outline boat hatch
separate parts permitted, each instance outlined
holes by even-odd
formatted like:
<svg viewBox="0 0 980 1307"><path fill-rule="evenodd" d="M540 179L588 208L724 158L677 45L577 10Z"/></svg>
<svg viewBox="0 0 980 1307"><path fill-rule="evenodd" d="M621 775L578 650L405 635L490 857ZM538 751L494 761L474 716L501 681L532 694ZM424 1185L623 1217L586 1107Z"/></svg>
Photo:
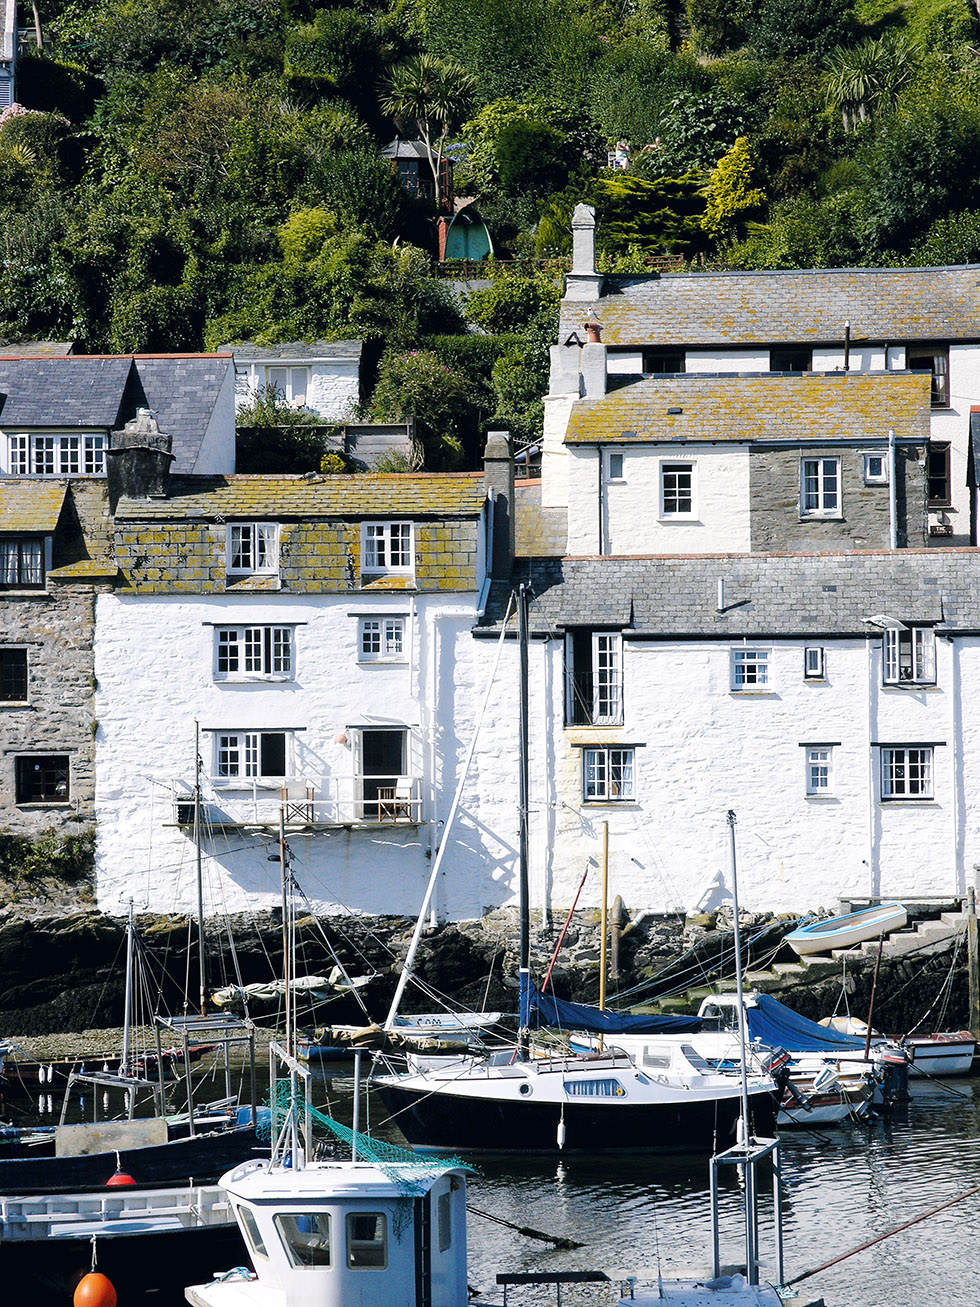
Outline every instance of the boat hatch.
<svg viewBox="0 0 980 1307"><path fill-rule="evenodd" d="M618 1079L612 1077L596 1079L563 1080L563 1089L568 1096L587 1097L605 1097L609 1098L622 1097L626 1095L626 1090Z"/></svg>

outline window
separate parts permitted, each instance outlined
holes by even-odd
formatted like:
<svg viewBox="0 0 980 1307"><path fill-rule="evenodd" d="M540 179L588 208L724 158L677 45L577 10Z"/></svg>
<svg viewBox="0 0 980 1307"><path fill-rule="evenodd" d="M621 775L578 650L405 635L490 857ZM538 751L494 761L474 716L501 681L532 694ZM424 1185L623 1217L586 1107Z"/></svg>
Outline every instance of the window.
<svg viewBox="0 0 980 1307"><path fill-rule="evenodd" d="M832 748L828 746L807 746L805 750L806 784L806 795L813 797L824 797L832 794Z"/></svg>
<svg viewBox="0 0 980 1307"><path fill-rule="evenodd" d="M908 346L906 353L907 368L911 371L930 373L932 377L931 400L932 407L948 407L950 400L948 368L948 351L947 347L931 346Z"/></svg>
<svg viewBox="0 0 980 1307"><path fill-rule="evenodd" d="M307 405L309 378L309 368L302 366L268 366L266 370L266 384L275 389L282 398L294 405L300 407Z"/></svg>
<svg viewBox="0 0 980 1307"><path fill-rule="evenodd" d="M690 517L694 515L694 463L663 462L660 468L661 501L659 514L662 518L683 516Z"/></svg>
<svg viewBox="0 0 980 1307"><path fill-rule="evenodd" d="M408 728L371 728L357 730L354 734L355 794L358 805L357 814L359 819L369 821L391 821L416 817L413 784L407 774Z"/></svg>
<svg viewBox="0 0 980 1307"><path fill-rule="evenodd" d="M278 527L277 523L231 523L227 529L227 570L229 574L273 574L279 571Z"/></svg>
<svg viewBox="0 0 980 1307"><path fill-rule="evenodd" d="M25 703L28 698L28 675L27 650L22 648L0 648L0 702L13 703Z"/></svg>
<svg viewBox="0 0 980 1307"><path fill-rule="evenodd" d="M359 662L398 662L405 660L405 617L386 617L384 618L365 618L360 620L359 643Z"/></svg>
<svg viewBox="0 0 980 1307"><path fill-rule="evenodd" d="M825 650L821 647L806 647L804 651L804 678L808 680L823 680L825 676Z"/></svg>
<svg viewBox="0 0 980 1307"><path fill-rule="evenodd" d="M885 453L865 453L864 458L864 478L865 484L888 484L888 462Z"/></svg>
<svg viewBox="0 0 980 1307"><path fill-rule="evenodd" d="M933 746L895 747L881 747L881 796L883 800L904 799L931 799L933 795Z"/></svg>
<svg viewBox="0 0 980 1307"><path fill-rule="evenodd" d="M439 1194L437 1201L437 1216L438 1246L440 1252L445 1252L451 1247L452 1237L452 1215L451 1192L447 1191Z"/></svg>
<svg viewBox="0 0 980 1307"><path fill-rule="evenodd" d="M634 748L591 747L583 749L583 799L587 802L610 802L632 800L634 796Z"/></svg>
<svg viewBox="0 0 980 1307"><path fill-rule="evenodd" d="M245 1235L246 1241L252 1253L268 1260L268 1253L253 1214L250 1209L242 1205L237 1205L236 1212L241 1226Z"/></svg>
<svg viewBox="0 0 980 1307"><path fill-rule="evenodd" d="M216 659L215 680L258 678L293 679L293 632L291 627L256 626L252 627L224 627L216 629Z"/></svg>
<svg viewBox="0 0 980 1307"><path fill-rule="evenodd" d="M838 457L801 459L801 516L840 517L840 461Z"/></svg>
<svg viewBox="0 0 980 1307"><path fill-rule="evenodd" d="M619 481L624 479L624 454L621 452L612 451L607 453L606 474L608 481Z"/></svg>
<svg viewBox="0 0 980 1307"><path fill-rule="evenodd" d="M8 460L10 475L104 475L107 438L104 433L54 435L26 434L11 435L8 439Z"/></svg>
<svg viewBox="0 0 980 1307"><path fill-rule="evenodd" d="M686 358L685 351L676 349L649 349L643 351L642 360L643 373L666 374L677 374L686 372Z"/></svg>
<svg viewBox="0 0 980 1307"><path fill-rule="evenodd" d="M217 733L215 737L215 774L218 778L229 779L284 778L287 774L286 760L287 748L287 736L285 732L244 731L240 732Z"/></svg>
<svg viewBox="0 0 980 1307"><path fill-rule="evenodd" d="M928 627L900 628L896 626L887 628L883 633L883 680L885 684L936 684L935 631Z"/></svg>
<svg viewBox="0 0 980 1307"><path fill-rule="evenodd" d="M0 588L43 588L45 579L44 562L44 544L43 539L26 537L12 538L0 539Z"/></svg>
<svg viewBox="0 0 980 1307"><path fill-rule="evenodd" d="M623 716L622 638L618 633L580 630L570 632L566 639L566 716L568 725L598 725L621 724Z"/></svg>
<svg viewBox="0 0 980 1307"><path fill-rule="evenodd" d="M770 364L769 371L774 372L787 372L794 373L812 371L812 351L809 347L797 346L785 346L770 350Z"/></svg>
<svg viewBox="0 0 980 1307"><path fill-rule="evenodd" d="M393 522L389 523L365 523L362 529L362 572L379 574L396 573L410 574L414 568L412 541L412 526L410 522Z"/></svg>
<svg viewBox="0 0 980 1307"><path fill-rule="evenodd" d="M16 803L21 804L44 803L66 803L70 797L69 774L69 757L65 755L36 755L16 758Z"/></svg>
<svg viewBox="0 0 980 1307"><path fill-rule="evenodd" d="M927 449L927 494L929 507L949 507L951 503L951 486L950 443L930 443Z"/></svg>
<svg viewBox="0 0 980 1307"><path fill-rule="evenodd" d="M349 1212L346 1217L347 1237L347 1266L352 1269L384 1269L387 1265L387 1222L384 1214L367 1212Z"/></svg>
<svg viewBox="0 0 980 1307"><path fill-rule="evenodd" d="M750 690L769 686L769 650L744 648L733 650L731 656L731 690L736 691Z"/></svg>
<svg viewBox="0 0 980 1307"><path fill-rule="evenodd" d="M322 1210L308 1213L277 1213L273 1218L290 1262L294 1267L329 1267L331 1263L331 1244L330 1215Z"/></svg>

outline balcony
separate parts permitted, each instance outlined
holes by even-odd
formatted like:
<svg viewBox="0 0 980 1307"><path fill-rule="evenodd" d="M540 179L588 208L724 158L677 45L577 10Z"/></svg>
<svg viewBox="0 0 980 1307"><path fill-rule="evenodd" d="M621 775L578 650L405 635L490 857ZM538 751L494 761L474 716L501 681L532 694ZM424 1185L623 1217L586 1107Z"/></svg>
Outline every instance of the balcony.
<svg viewBox="0 0 980 1307"><path fill-rule="evenodd" d="M290 778L283 782L215 780L205 787L201 803L201 830L225 828L278 827L281 814L287 827L294 830L323 828L413 826L422 822L421 779L416 777L358 776L351 778ZM193 785L179 778L171 783L172 801L170 823L188 831L193 828L195 803Z"/></svg>
<svg viewBox="0 0 980 1307"><path fill-rule="evenodd" d="M567 726L590 726L621 725L623 720L621 687L618 678L597 677L591 672L568 676Z"/></svg>

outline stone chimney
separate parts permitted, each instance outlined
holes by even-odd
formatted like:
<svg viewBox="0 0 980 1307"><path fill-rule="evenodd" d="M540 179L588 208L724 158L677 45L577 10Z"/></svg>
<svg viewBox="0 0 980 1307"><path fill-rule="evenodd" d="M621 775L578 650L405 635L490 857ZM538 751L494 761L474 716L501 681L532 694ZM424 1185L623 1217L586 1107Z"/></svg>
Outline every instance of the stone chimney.
<svg viewBox="0 0 980 1307"><path fill-rule="evenodd" d="M601 293L602 277L597 274L595 264L595 209L585 204L580 204L575 207L572 219L573 247L572 268L566 279L565 298L572 301L590 302L598 299Z"/></svg>
<svg viewBox="0 0 980 1307"><path fill-rule="evenodd" d="M114 512L120 498L146 499L167 498L170 468L175 457L172 452L172 437L161 432L155 419L147 409L139 409L136 416L125 424L122 430L113 432L111 447L107 452L107 480L110 504L110 510Z"/></svg>
<svg viewBox="0 0 980 1307"><path fill-rule="evenodd" d="M492 511L491 555L487 574L494 580L508 580L512 572L515 548L515 510L514 465L510 433L505 431L489 431L487 437L484 456L485 467L484 480L486 492Z"/></svg>

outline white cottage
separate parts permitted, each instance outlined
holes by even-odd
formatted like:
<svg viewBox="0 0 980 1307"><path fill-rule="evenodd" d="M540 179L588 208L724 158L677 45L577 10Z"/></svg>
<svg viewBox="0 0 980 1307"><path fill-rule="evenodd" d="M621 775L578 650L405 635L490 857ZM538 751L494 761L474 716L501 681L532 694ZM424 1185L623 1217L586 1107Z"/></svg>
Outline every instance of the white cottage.
<svg viewBox="0 0 980 1307"><path fill-rule="evenodd" d="M247 342L221 346L234 354L236 375L236 399L239 406L250 403L262 387L273 387L287 403L299 408L307 408L319 414L325 422L341 422L352 417L359 402L359 372L362 344L359 340L293 342L264 347Z"/></svg>

